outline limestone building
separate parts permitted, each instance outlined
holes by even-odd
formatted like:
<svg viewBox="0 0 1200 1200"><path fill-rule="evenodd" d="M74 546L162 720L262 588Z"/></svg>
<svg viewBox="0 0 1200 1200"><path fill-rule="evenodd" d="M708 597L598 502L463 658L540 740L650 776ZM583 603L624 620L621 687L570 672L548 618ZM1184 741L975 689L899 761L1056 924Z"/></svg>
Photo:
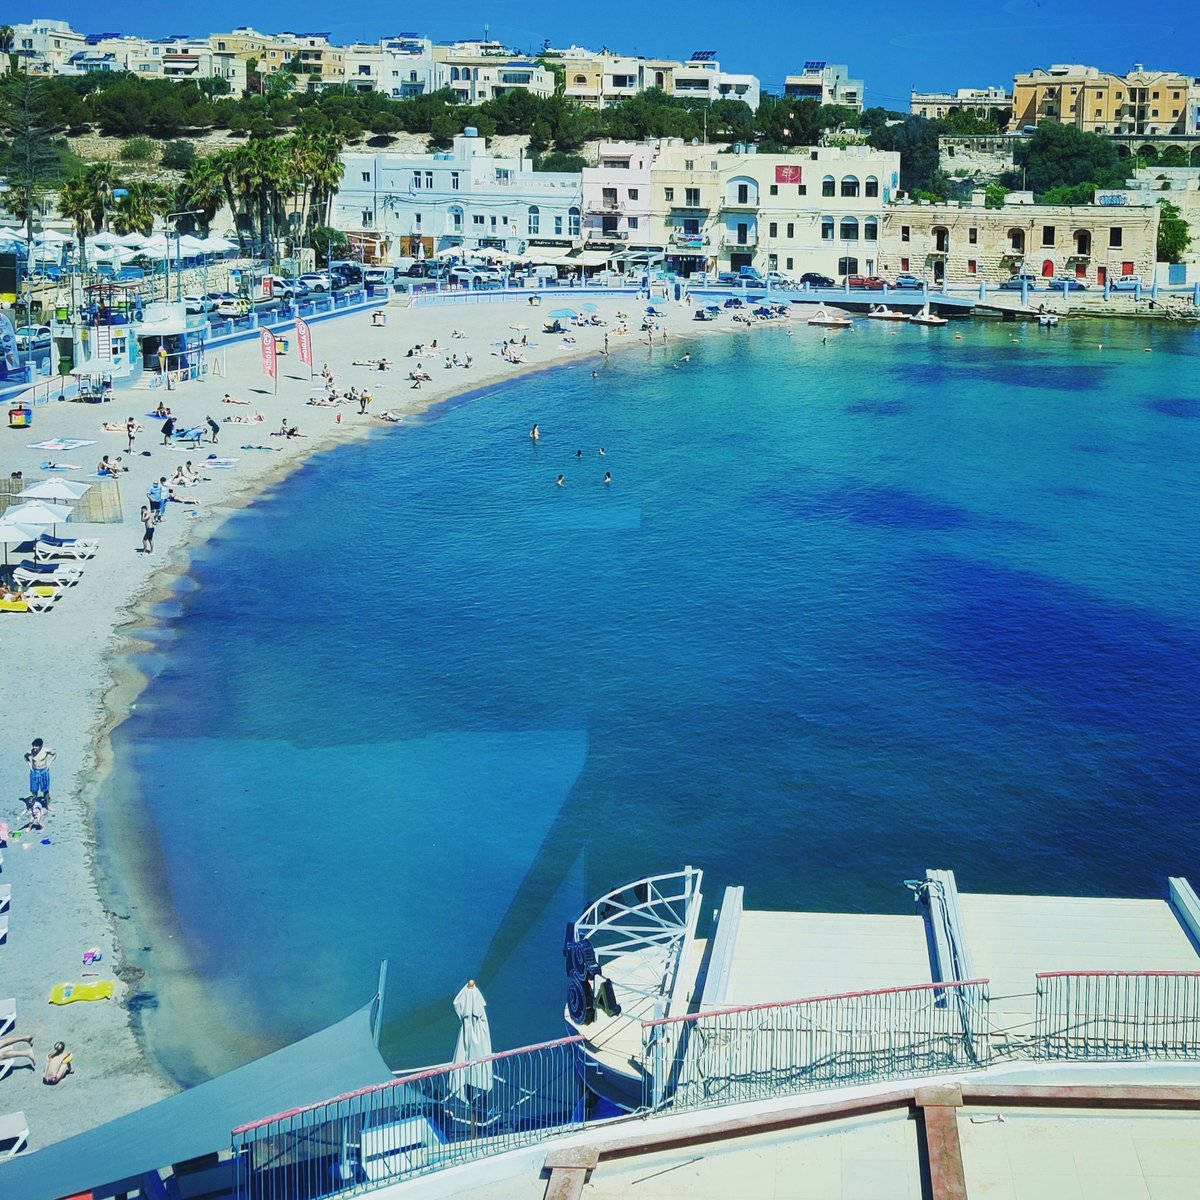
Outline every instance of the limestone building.
<svg viewBox="0 0 1200 1200"><path fill-rule="evenodd" d="M1124 77L1089 66L1060 64L1015 76L1012 127L1020 131L1050 119L1098 134L1166 135L1195 133L1194 79L1176 72L1146 71L1139 63Z"/></svg>

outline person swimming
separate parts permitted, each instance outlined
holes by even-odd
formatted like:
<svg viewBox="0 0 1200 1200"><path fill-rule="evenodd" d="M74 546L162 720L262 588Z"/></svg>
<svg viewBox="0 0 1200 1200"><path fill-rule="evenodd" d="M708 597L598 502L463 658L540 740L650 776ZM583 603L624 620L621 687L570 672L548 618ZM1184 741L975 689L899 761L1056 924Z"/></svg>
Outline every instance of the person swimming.
<svg viewBox="0 0 1200 1200"><path fill-rule="evenodd" d="M556 482L556 486L560 487L564 487L565 477L562 473L557 478Z"/></svg>
<svg viewBox="0 0 1200 1200"><path fill-rule="evenodd" d="M581 460L583 456L583 452L582 449L577 449L576 456L577 460Z"/></svg>
<svg viewBox="0 0 1200 1200"><path fill-rule="evenodd" d="M539 425L535 423L530 432L530 439L535 443L540 440L540 432Z"/></svg>
<svg viewBox="0 0 1200 1200"><path fill-rule="evenodd" d="M599 447L598 453L601 457L605 456L606 452L604 447Z"/></svg>
<svg viewBox="0 0 1200 1200"><path fill-rule="evenodd" d="M612 479L611 472L605 472L604 482L605 485L611 485Z"/></svg>

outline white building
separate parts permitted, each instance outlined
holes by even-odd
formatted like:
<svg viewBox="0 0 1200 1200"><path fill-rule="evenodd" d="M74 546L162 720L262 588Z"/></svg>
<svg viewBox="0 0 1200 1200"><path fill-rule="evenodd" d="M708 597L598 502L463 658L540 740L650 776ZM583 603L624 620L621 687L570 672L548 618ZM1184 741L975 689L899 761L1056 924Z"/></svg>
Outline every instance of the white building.
<svg viewBox="0 0 1200 1200"><path fill-rule="evenodd" d="M525 90L544 98L552 96L556 87L553 72L495 42L458 42L433 45L433 54L437 69L436 82L437 89L450 88L461 103L479 104L515 90Z"/></svg>
<svg viewBox="0 0 1200 1200"><path fill-rule="evenodd" d="M36 19L28 23L13 25L12 52L19 56L25 69L33 73L55 74L64 67L73 54L86 50L87 36L74 30L68 22L55 19Z"/></svg>
<svg viewBox="0 0 1200 1200"><path fill-rule="evenodd" d="M652 172L658 146L644 143L600 143L597 166L584 168L582 172L582 184L585 244L612 252L630 249L663 249L662 245L655 243L652 221Z"/></svg>
<svg viewBox="0 0 1200 1200"><path fill-rule="evenodd" d="M346 49L345 82L349 89L360 92L379 91L393 98L408 98L437 90L439 64L434 62L432 41L414 34L403 33L381 39L378 44L356 44Z"/></svg>
<svg viewBox="0 0 1200 1200"><path fill-rule="evenodd" d="M429 254L451 247L492 248L550 261L563 256L582 238L581 179L578 173L535 172L526 158L503 158L490 152L486 140L470 127L455 139L451 151L415 156L351 153L341 155L346 170L333 204L333 224L348 233L372 232L390 239L393 256Z"/></svg>
<svg viewBox="0 0 1200 1200"><path fill-rule="evenodd" d="M984 88L960 88L953 92L920 92L912 90L909 108L912 114L930 119L940 119L954 112L970 112L986 119L995 112L1013 109L1013 96L1011 91L997 85Z"/></svg>
<svg viewBox="0 0 1200 1200"><path fill-rule="evenodd" d="M798 99L811 99L826 105L839 105L863 111L865 90L863 79L849 78L849 67L844 64L831 64L821 60L805 61L801 73L786 76L784 93L786 97Z"/></svg>

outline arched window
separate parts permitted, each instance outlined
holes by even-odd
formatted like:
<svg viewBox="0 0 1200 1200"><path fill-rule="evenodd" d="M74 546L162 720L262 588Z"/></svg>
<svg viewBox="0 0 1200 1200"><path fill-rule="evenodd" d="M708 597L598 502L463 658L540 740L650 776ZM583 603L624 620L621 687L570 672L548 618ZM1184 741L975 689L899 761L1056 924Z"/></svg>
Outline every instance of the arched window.
<svg viewBox="0 0 1200 1200"><path fill-rule="evenodd" d="M856 217L846 217L841 220L840 227L840 238L843 240L858 240L859 236L859 223Z"/></svg>
<svg viewBox="0 0 1200 1200"><path fill-rule="evenodd" d="M851 175L843 178L841 182L841 197L858 197L860 190L859 181L857 177Z"/></svg>
<svg viewBox="0 0 1200 1200"><path fill-rule="evenodd" d="M574 78L574 83L577 85L585 85L587 81L586 75L578 74Z"/></svg>
<svg viewBox="0 0 1200 1200"><path fill-rule="evenodd" d="M864 197L877 198L879 195L879 182L877 178L873 176L868 176L865 181L864 186Z"/></svg>
<svg viewBox="0 0 1200 1200"><path fill-rule="evenodd" d="M1092 239L1090 231L1084 230L1075 230L1074 236L1076 256L1086 257L1091 255Z"/></svg>
<svg viewBox="0 0 1200 1200"><path fill-rule="evenodd" d="M936 252L945 254L949 252L949 231L947 227L935 226L931 230L934 240L934 247Z"/></svg>
<svg viewBox="0 0 1200 1200"><path fill-rule="evenodd" d="M461 234L463 230L464 215L463 210L460 206L451 206L448 211L448 216L449 232Z"/></svg>
<svg viewBox="0 0 1200 1200"><path fill-rule="evenodd" d="M538 236L540 228L540 215L538 206L530 206L528 210L528 236Z"/></svg>
<svg viewBox="0 0 1200 1200"><path fill-rule="evenodd" d="M836 193L836 188L835 181L833 176L825 176L822 182L822 197L833 197Z"/></svg>
<svg viewBox="0 0 1200 1200"><path fill-rule="evenodd" d="M866 218L863 224L863 239L869 241L878 241L878 222L875 217Z"/></svg>
<svg viewBox="0 0 1200 1200"><path fill-rule="evenodd" d="M1025 250L1025 231L1019 228L1010 228L1007 233L1011 251L1017 254L1023 254Z"/></svg>
<svg viewBox="0 0 1200 1200"><path fill-rule="evenodd" d="M569 208L569 226L568 233L573 238L580 236L581 228L581 214L580 209L576 207Z"/></svg>
<svg viewBox="0 0 1200 1200"><path fill-rule="evenodd" d="M821 240L834 240L835 224L834 218L830 216L822 217L821 224Z"/></svg>
<svg viewBox="0 0 1200 1200"><path fill-rule="evenodd" d="M662 89L665 85L665 74L661 71L657 71L655 74L655 86Z"/></svg>
<svg viewBox="0 0 1200 1200"><path fill-rule="evenodd" d="M857 274L859 270L859 260L855 257L843 257L838 260L837 274L841 276L852 275Z"/></svg>
<svg viewBox="0 0 1200 1200"><path fill-rule="evenodd" d="M460 77L459 67L452 67L450 75L451 81L458 81Z"/></svg>

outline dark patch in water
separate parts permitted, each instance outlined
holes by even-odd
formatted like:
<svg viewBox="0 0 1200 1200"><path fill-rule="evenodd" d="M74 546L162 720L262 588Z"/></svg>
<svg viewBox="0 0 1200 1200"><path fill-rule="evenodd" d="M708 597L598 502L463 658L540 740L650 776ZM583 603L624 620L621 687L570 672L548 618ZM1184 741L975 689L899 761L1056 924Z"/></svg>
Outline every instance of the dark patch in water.
<svg viewBox="0 0 1200 1200"><path fill-rule="evenodd" d="M1193 397L1164 397L1146 401L1142 404L1145 409L1165 415L1182 419L1200 419L1200 399Z"/></svg>
<svg viewBox="0 0 1200 1200"><path fill-rule="evenodd" d="M776 497L777 501L796 516L808 520L848 520L862 525L916 531L948 531L971 527L993 527L1018 528L1012 524L977 514L963 507L903 488L872 484L848 484L825 492Z"/></svg>
<svg viewBox="0 0 1200 1200"><path fill-rule="evenodd" d="M136 1014L149 1009L158 1009L160 1000L155 992L142 990L131 994L126 1001L126 1006L132 1013Z"/></svg>
<svg viewBox="0 0 1200 1200"><path fill-rule="evenodd" d="M909 407L903 401L892 399L881 399L879 400L863 400L847 406L846 413L856 415L897 416L906 415L909 411Z"/></svg>
<svg viewBox="0 0 1200 1200"><path fill-rule="evenodd" d="M1076 485L1060 485L1041 489L1042 494L1066 499L1085 500L1103 499L1106 494L1098 490Z"/></svg>

